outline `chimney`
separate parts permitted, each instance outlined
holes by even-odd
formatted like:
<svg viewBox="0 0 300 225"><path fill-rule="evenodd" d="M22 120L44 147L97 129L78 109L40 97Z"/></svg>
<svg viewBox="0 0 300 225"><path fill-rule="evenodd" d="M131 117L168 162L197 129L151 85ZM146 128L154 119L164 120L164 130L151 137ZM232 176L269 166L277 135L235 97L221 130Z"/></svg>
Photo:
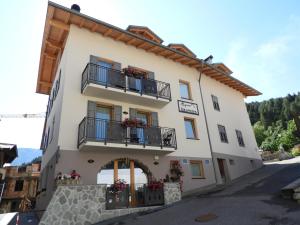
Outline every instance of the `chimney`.
<svg viewBox="0 0 300 225"><path fill-rule="evenodd" d="M211 64L212 62L213 56L211 55L209 56L205 59L204 60L206 63Z"/></svg>
<svg viewBox="0 0 300 225"><path fill-rule="evenodd" d="M71 10L72 10L76 11L80 13L80 6L76 4L74 4L71 6Z"/></svg>

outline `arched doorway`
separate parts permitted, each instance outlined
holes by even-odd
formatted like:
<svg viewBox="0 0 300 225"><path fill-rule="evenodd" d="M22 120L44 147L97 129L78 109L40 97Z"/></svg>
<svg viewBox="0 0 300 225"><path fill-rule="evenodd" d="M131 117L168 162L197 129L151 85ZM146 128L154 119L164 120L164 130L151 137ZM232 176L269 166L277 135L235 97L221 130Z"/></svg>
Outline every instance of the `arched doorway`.
<svg viewBox="0 0 300 225"><path fill-rule="evenodd" d="M103 166L97 175L97 184L105 184L110 185L114 183L118 179L125 181L130 187L130 193L131 197L130 201L131 207L136 205L135 197L135 193L138 188L142 187L148 183L148 181L152 175L149 169L145 165L138 161L126 158L122 158L120 159L116 159L110 162Z"/></svg>

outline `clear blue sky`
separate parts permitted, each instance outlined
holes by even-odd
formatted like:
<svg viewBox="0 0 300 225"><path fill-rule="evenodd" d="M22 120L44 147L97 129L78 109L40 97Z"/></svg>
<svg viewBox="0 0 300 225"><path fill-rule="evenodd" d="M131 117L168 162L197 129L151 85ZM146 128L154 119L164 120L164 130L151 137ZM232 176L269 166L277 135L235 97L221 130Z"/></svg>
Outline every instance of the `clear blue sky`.
<svg viewBox="0 0 300 225"><path fill-rule="evenodd" d="M195 52L199 58L204 58L211 54L214 56L214 62L225 62L234 72L235 77L263 92L262 97L248 98L247 101L267 99L272 97L283 96L300 90L299 68L300 54L300 1L277 1L273 0L263 1L259 0L251 1L204 1L196 0L186 1L172 0L164 1L154 0L148 1L134 0L120 1L56 0L55 2L68 7L73 3L78 3L81 7L83 13L125 29L130 24L148 26L163 39L165 44L172 43L183 43ZM47 5L47 1L36 0L3 1L0 10L1 39L0 46L1 51L0 58L0 113L37 113L46 111L47 96L34 93L38 71L39 57Z"/></svg>

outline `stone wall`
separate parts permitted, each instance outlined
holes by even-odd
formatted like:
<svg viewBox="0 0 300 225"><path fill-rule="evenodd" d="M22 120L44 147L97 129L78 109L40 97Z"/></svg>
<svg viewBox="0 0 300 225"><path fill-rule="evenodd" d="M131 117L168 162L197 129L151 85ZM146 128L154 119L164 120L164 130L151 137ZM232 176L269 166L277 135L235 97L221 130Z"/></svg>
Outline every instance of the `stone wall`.
<svg viewBox="0 0 300 225"><path fill-rule="evenodd" d="M106 185L74 185L72 186L58 186L45 212L40 221L40 225L87 225L91 224L115 217L147 210L152 209L157 207L148 207L130 208L111 210L106 210L105 205L106 201L105 197ZM169 204L181 200L180 184L172 183L164 183L165 204Z"/></svg>
<svg viewBox="0 0 300 225"><path fill-rule="evenodd" d="M176 202L181 200L181 193L180 184L178 183L164 183L164 195L165 205L168 205Z"/></svg>

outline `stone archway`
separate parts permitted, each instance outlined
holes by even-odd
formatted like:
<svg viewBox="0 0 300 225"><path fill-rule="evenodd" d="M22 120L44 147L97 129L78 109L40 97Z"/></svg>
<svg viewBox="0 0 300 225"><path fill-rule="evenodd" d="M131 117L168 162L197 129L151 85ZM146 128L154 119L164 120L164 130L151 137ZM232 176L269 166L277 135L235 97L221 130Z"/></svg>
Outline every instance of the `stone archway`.
<svg viewBox="0 0 300 225"><path fill-rule="evenodd" d="M131 203L133 207L135 204L135 192L140 188L148 184L148 181L152 178L152 174L147 166L141 162L137 160L126 158L119 158L109 162L101 168L97 175L97 184L103 184L112 185L115 181L120 180L125 181L125 183L129 185L130 189L131 199Z"/></svg>

